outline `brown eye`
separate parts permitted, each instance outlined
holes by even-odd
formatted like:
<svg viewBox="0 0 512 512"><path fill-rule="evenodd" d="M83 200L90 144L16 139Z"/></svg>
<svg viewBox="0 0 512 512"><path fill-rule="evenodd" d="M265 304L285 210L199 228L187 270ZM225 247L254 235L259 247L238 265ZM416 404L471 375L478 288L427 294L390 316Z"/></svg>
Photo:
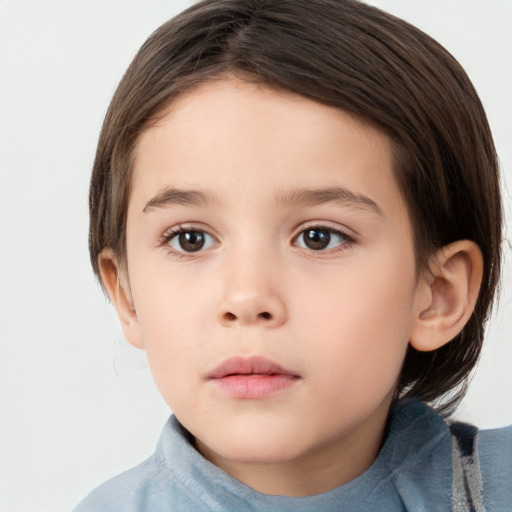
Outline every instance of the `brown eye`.
<svg viewBox="0 0 512 512"><path fill-rule="evenodd" d="M194 230L187 231L182 231L175 233L169 241L171 248L179 252L185 252L189 253L196 252L211 247L215 242L212 236L202 231Z"/></svg>
<svg viewBox="0 0 512 512"><path fill-rule="evenodd" d="M302 236L305 246L313 250L322 250L326 248L329 244L331 238L330 234L327 230L321 229L309 229L304 232Z"/></svg>
<svg viewBox="0 0 512 512"><path fill-rule="evenodd" d="M309 249L315 251L321 251L327 249L331 249L342 245L348 242L350 239L341 232L327 228L321 227L316 227L314 228L308 228L300 233L296 240L296 244L300 247Z"/></svg>

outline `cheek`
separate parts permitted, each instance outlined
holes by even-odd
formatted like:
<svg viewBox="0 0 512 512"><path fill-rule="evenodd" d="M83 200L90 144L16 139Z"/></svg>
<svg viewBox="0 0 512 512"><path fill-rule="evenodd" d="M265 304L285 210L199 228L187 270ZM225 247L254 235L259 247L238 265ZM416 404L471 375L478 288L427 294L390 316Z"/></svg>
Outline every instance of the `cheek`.
<svg viewBox="0 0 512 512"><path fill-rule="evenodd" d="M344 332L353 328L358 332L377 330L386 336L386 331L399 329L404 323L408 326L411 316L415 285L414 268L410 265L400 265L400 260L390 258L386 261L382 258L371 265L362 260L338 272L334 272L322 279L315 278L306 283L301 291L297 290L295 295L298 299L296 306L313 321L317 317L324 330L339 329ZM365 340L372 343L378 340Z"/></svg>
<svg viewBox="0 0 512 512"><path fill-rule="evenodd" d="M374 386L388 388L393 386L399 373L408 343L412 317L412 304L415 286L414 265L400 266L393 257L388 260L381 258L380 265L363 265L358 269L351 267L350 272L343 273L328 282L321 293L313 292L311 287L302 294L304 301L296 305L300 308L297 316L306 319L303 324L303 339L306 344L311 338L318 341L304 348L309 352L309 357L325 370L323 384L330 390L324 391L338 395L345 388L352 397L370 390Z"/></svg>
<svg viewBox="0 0 512 512"><path fill-rule="evenodd" d="M185 386L196 385L190 379L190 370L196 366L200 355L206 353L209 342L208 337L211 327L206 319L212 315L212 309L207 294L194 289L191 282L182 283L179 279L164 278L162 272L145 272L132 287L139 325L145 345L145 349L153 377L163 396L169 403L172 399L170 395L175 396L185 392Z"/></svg>
<svg viewBox="0 0 512 512"><path fill-rule="evenodd" d="M164 263L143 265L144 269L134 274L136 278L132 285L133 296L144 337L152 344L154 340L163 343L169 339L178 344L183 337L179 334L191 337L207 329L206 319L212 310L208 280L185 271L177 272Z"/></svg>

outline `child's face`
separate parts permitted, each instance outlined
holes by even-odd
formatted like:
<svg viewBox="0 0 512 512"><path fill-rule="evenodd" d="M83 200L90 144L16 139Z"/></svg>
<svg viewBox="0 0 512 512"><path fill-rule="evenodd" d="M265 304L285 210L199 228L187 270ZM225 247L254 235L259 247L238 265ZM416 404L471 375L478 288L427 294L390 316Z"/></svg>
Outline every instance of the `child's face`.
<svg viewBox="0 0 512 512"><path fill-rule="evenodd" d="M180 421L196 437L199 449L217 463L306 461L313 456L336 457L345 450L370 449L375 456L420 300L410 225L406 208L394 178L389 138L343 112L294 95L227 78L205 84L181 97L158 123L144 132L137 149L127 226L127 264L129 285L137 320L126 332L131 342L144 347L158 388ZM256 357L273 362L235 363L233 367L221 369L226 361Z"/></svg>

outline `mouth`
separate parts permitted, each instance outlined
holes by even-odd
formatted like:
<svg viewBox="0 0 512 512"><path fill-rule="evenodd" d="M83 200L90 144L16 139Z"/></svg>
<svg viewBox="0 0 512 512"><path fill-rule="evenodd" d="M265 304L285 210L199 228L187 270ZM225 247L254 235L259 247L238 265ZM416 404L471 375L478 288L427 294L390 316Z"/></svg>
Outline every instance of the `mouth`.
<svg viewBox="0 0 512 512"><path fill-rule="evenodd" d="M213 370L208 376L208 380L222 393L232 398L262 399L283 391L297 383L300 379L299 375L266 358L258 356L250 357L233 357L226 360Z"/></svg>

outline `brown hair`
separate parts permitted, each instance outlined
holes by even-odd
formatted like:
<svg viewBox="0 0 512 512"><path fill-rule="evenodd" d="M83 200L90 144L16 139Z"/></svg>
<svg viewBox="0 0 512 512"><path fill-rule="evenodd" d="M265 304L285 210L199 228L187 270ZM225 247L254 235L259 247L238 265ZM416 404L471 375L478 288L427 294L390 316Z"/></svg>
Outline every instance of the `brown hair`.
<svg viewBox="0 0 512 512"><path fill-rule="evenodd" d="M112 249L122 262L125 257L125 234L134 149L142 131L178 94L225 73L299 94L310 99L348 111L378 127L393 140L396 178L407 203L413 227L417 267L424 270L434 250L456 240L467 239L475 241L482 251L484 260L483 282L474 313L460 334L449 343L432 352L419 352L409 346L397 390L397 396L418 397L429 402L444 397L437 405L441 412L449 412L464 394L469 374L476 363L481 349L484 325L490 311L499 279L501 246L501 207L497 158L486 116L477 94L463 69L446 50L426 34L402 20L355 0L204 0L194 5L159 28L143 45L126 72L113 98L101 132L92 176L90 194L90 256L95 273L99 276L98 255L106 248Z"/></svg>

